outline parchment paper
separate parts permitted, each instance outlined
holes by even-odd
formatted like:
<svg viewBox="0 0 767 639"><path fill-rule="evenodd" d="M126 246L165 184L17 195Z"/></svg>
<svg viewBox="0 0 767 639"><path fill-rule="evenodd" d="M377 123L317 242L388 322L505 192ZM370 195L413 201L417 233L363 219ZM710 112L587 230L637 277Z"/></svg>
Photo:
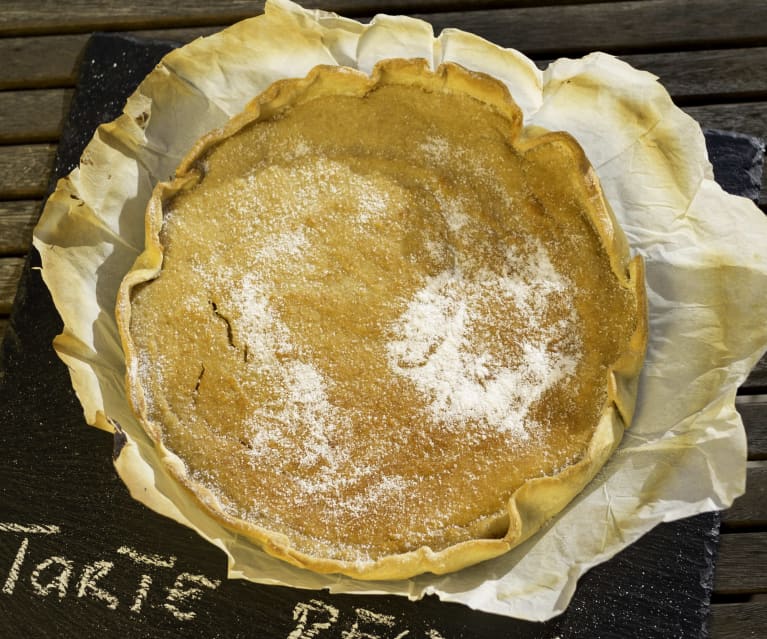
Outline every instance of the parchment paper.
<svg viewBox="0 0 767 639"><path fill-rule="evenodd" d="M115 464L134 497L155 510L192 527L228 554L230 576L306 588L329 588L332 592L395 593L417 599L428 593L490 612L532 620L545 620L565 610L581 574L626 547L656 524L727 506L744 491L746 450L744 429L734 406L735 392L767 345L767 221L753 202L725 194L714 181L699 125L675 107L655 77L599 52L577 60L557 60L543 73L519 52L500 48L464 31L446 30L435 38L429 25L410 18L379 16L368 26L321 11L306 11L286 0L272 0L261 15L170 53L127 102L123 116L99 128L76 170L58 184L33 235L42 259L42 274L66 326L54 346L68 367L88 424L125 434L126 442ZM114 318L116 287L144 245L144 209L155 182L168 178L196 138L225 122L275 79L304 76L315 64L343 64L369 71L378 59L393 57L424 57L434 65L450 60L505 81L529 123L569 132L579 140L602 180L603 188L635 251L646 259L651 334L635 420L616 454L587 488L562 514L526 543L505 556L447 576L424 575L407 581L370 583L313 574L278 561L233 535L195 508L161 468L153 448L128 407L123 387L124 360Z"/></svg>

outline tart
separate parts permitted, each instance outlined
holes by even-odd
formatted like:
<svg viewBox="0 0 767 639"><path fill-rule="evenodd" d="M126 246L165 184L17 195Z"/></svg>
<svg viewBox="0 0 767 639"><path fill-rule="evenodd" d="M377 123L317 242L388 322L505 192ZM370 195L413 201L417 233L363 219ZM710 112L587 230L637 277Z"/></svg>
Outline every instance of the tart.
<svg viewBox="0 0 767 639"><path fill-rule="evenodd" d="M631 420L646 341L646 303L641 259L633 258L582 149L568 134L523 126L521 112L501 81L447 62L432 72L423 60L382 60L369 75L345 67L317 66L305 78L277 81L223 128L202 138L178 167L175 178L156 187L146 214L146 247L119 288L116 314L127 365L126 388L131 407L171 473L205 512L272 555L311 570L368 579L401 579L425 572L446 573L502 554L524 541L579 494L612 453Z"/></svg>

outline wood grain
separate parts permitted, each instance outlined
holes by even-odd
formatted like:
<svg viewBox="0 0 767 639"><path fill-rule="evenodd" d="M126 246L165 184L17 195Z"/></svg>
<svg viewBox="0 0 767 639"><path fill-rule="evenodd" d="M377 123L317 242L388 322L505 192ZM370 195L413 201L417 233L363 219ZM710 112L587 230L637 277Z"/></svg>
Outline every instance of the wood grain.
<svg viewBox="0 0 767 639"><path fill-rule="evenodd" d="M21 200L17 201L0 201L0 256L19 255L27 253L31 247L32 230L40 211L41 202L37 200Z"/></svg>
<svg viewBox="0 0 767 639"><path fill-rule="evenodd" d="M714 604L711 608L709 623L710 636L719 639L764 639L764 630L767 626L767 605L759 600L738 603Z"/></svg>
<svg viewBox="0 0 767 639"><path fill-rule="evenodd" d="M750 394L767 393L767 353L765 353L753 368L742 387L743 391ZM762 182L762 195L764 196L765 189L767 182L763 177ZM762 206L763 211L767 211L766 206ZM760 199L760 206L762 204Z"/></svg>
<svg viewBox="0 0 767 639"><path fill-rule="evenodd" d="M736 131L764 139L767 138L767 101L759 101L755 102L730 103L683 107L684 111L699 122L705 128L711 128L732 131ZM767 80L764 84L767 88Z"/></svg>
<svg viewBox="0 0 767 639"><path fill-rule="evenodd" d="M68 111L73 91L69 89L57 89L53 90L0 91L0 144L7 144L56 141L60 135L64 120Z"/></svg>
<svg viewBox="0 0 767 639"><path fill-rule="evenodd" d="M767 593L767 533L762 532L754 533L724 533L721 538L714 582L714 592L718 594L731 595L747 593Z"/></svg>
<svg viewBox="0 0 767 639"><path fill-rule="evenodd" d="M583 51L596 48L619 51L706 46L737 40L746 44L767 44L767 5L761 0L735 0L725 3L718 0L697 0L694 11L690 11L687 0L648 0L606 3L564 4L553 13L550 7L526 6L499 9L491 12L482 10L435 12L452 6L449 2L361 2L346 0L325 2L310 0L304 6L330 8L351 16L371 15L379 11L398 12L409 11L432 22L438 30L445 27L465 28L505 46L513 46L528 52L560 51L565 52ZM263 3L246 0L192 0L181 4L149 3L137 1L112 3L106 8L99 2L62 4L47 0L42 3L29 4L23 0L5 2L0 21L0 34L9 35L70 31L137 29L155 27L226 24L261 12Z"/></svg>
<svg viewBox="0 0 767 639"><path fill-rule="evenodd" d="M667 49L712 48L716 46L732 46L733 41L747 45L767 45L767 4L760 0L740 0L724 3L717 0L697 0L693 11L686 0L649 0L642 2L617 2L606 5L573 5L560 7L554 13L547 7L508 9L490 12L478 11L443 13L426 16L438 31L446 27L460 27L504 46L516 47L529 55L553 53L572 55L594 50L622 53Z"/></svg>
<svg viewBox="0 0 767 639"><path fill-rule="evenodd" d="M0 34L29 34L50 31L86 31L100 29L161 27L167 25L219 24L236 21L262 13L264 5L263 0L186 0L183 4L153 3L131 0L115 3L95 2L71 2L64 5L53 0L45 0L31 5L25 0L5 0L0 20ZM455 2L448 0L390 0L386 2L345 0L303 0L301 4L306 8L320 8L354 16L369 14L381 11L402 13L409 10L437 11L455 7ZM497 1L483 2L483 6L497 6L505 3ZM535 4L531 0L517 4ZM563 3L556 0L550 4Z"/></svg>
<svg viewBox="0 0 767 639"><path fill-rule="evenodd" d="M748 45L767 44L767 4L757 0L742 0L731 10L716 0L701 0L702 7L693 14L708 12L720 22L721 29L712 27L715 23L700 25L683 11L679 0L646 0L642 2L629 2L562 6L557 10L558 20L551 20L551 9L542 7L505 9L492 12L482 11L431 13L419 16L434 24L436 31L447 26L472 30L500 45L514 47L534 57L583 53L596 50L619 52L631 64L659 75L671 92L687 100L707 95L759 97L767 95L767 49L762 46L691 51L662 52L663 48L674 46L672 38L685 40L685 48L721 47L734 38L728 29L737 30L736 41ZM88 37L88 33L0 39L0 60L12 55L17 63L0 68L0 88L73 86L78 63ZM136 35L184 42L213 32L233 21L220 19L221 13L217 24L201 27L178 27L180 20L156 23L156 29L139 29L133 24L120 25ZM654 51L642 54L626 53L637 48ZM109 20L110 29L119 24Z"/></svg>
<svg viewBox="0 0 767 639"><path fill-rule="evenodd" d="M764 397L754 398L739 398L736 407L743 420L747 434L748 442L749 460L767 460L767 401Z"/></svg>
<svg viewBox="0 0 767 639"><path fill-rule="evenodd" d="M0 315L7 315L10 313L13 303L25 260L18 257L4 257L0 259Z"/></svg>
<svg viewBox="0 0 767 639"><path fill-rule="evenodd" d="M354 17L378 13L416 13L428 16L441 13L449 24L465 19L480 27L488 24L483 18L486 9L496 7L492 13L505 21L512 14L521 31L550 22L550 28L530 35L532 41L536 35L558 33L575 40L597 36L638 43L651 42L660 35L666 40L677 42L695 39L752 38L763 34L757 19L763 15L761 0L735 0L725 3L714 0L697 0L693 9L686 0L642 0L630 2L596 2L585 0L547 0L545 8L533 0L500 1L486 0L468 11L450 12L457 6L455 0L389 0L385 3L366 0L304 0L303 6L330 10ZM160 27L171 25L223 24L261 13L264 2L254 0L188 0L182 4L165 2L150 3L139 0L126 0L119 3L99 1L62 3L50 0L31 3L24 0L5 0L0 18L0 35L27 35L36 33ZM633 27L634 21L643 28ZM555 15L551 6L557 6Z"/></svg>
<svg viewBox="0 0 767 639"><path fill-rule="evenodd" d="M52 144L27 144L19 145L0 146L0 199L18 199L42 197L46 190L51 173L55 157L56 147Z"/></svg>
<svg viewBox="0 0 767 639"><path fill-rule="evenodd" d="M0 38L0 60L13 60L13 64L0 64L0 89L35 87L74 86L78 66L89 35L84 34L74 36L60 35L32 38Z"/></svg>
<svg viewBox="0 0 767 639"><path fill-rule="evenodd" d="M767 98L767 47L665 52L619 56L635 68L648 71L658 76L659 80L679 104L685 105L690 102L735 100Z"/></svg>
<svg viewBox="0 0 767 639"><path fill-rule="evenodd" d="M746 493L735 501L732 507L722 512L722 521L729 528L762 527L767 526L767 462L750 462L747 471L747 482Z"/></svg>

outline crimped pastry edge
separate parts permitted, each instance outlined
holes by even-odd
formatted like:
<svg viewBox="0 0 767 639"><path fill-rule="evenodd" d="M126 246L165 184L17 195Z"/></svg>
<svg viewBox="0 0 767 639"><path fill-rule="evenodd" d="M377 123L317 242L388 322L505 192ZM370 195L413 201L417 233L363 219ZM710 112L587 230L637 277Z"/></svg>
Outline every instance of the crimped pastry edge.
<svg viewBox="0 0 767 639"><path fill-rule="evenodd" d="M126 381L129 402L144 429L155 444L166 469L201 508L232 531L243 535L271 554L294 565L321 573L337 573L363 580L405 579L425 572L444 574L503 554L529 538L576 497L611 456L631 422L647 338L647 306L642 258L630 258L628 243L603 194L594 171L579 144L567 133L522 128L522 115L505 86L490 76L468 70L454 63L443 63L431 74L426 61L419 59L391 59L378 62L370 75L344 67L318 65L303 78L276 81L222 128L211 132L198 141L181 162L173 180L159 183L154 189L145 220L146 246L119 287L115 315L127 363ZM163 248L159 240L165 202L200 178L195 164L211 148L249 123L267 117L288 105L301 103L322 95L339 94L359 96L386 84L418 85L426 90L460 91L489 104L505 115L510 123L510 140L522 153L542 143L556 141L566 146L576 159L593 207L588 210L589 220L610 257L612 270L621 286L633 293L637 308L635 328L624 350L606 374L607 398L589 445L581 458L554 475L529 479L511 495L506 510L488 515L476 524L477 538L434 551L428 546L366 562L343 561L316 557L294 549L286 536L229 516L209 490L190 479L184 461L163 445L160 429L145 418L146 408L141 385L131 383L137 360L130 335L131 293L136 286L154 279L162 270Z"/></svg>

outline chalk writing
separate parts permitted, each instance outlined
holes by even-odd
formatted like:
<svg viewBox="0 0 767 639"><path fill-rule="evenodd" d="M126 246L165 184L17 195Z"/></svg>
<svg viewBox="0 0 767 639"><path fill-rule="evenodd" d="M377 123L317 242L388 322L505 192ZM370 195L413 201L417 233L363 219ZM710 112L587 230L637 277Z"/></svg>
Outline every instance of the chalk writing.
<svg viewBox="0 0 767 639"><path fill-rule="evenodd" d="M135 563L154 566L158 567L171 568L175 565L176 557L172 556L165 558L160 555L154 554L146 554L138 551L127 546L122 546L117 549L118 554L128 555Z"/></svg>
<svg viewBox="0 0 767 639"><path fill-rule="evenodd" d="M0 522L0 532L19 532L27 534L56 534L60 532L60 527L55 525L43 525L35 524L29 525L6 522Z"/></svg>
<svg viewBox="0 0 767 639"><path fill-rule="evenodd" d="M122 546L117 549L118 553L127 556L137 564L142 565L163 568L173 568L176 561L176 556L171 556L166 558L156 554L146 554L127 546ZM153 577L149 574L145 573L140 576L138 587L136 591L136 596L130 608L131 612L137 613L141 611L143 604L147 599L153 582Z"/></svg>
<svg viewBox="0 0 767 639"><path fill-rule="evenodd" d="M30 578L34 591L41 596L47 596L52 591L56 591L60 600L66 596L69 583L73 570L73 562L63 557L52 556L37 565L33 571ZM60 572L52 577L47 584L42 584L40 581L42 574L50 568L58 565Z"/></svg>
<svg viewBox="0 0 767 639"><path fill-rule="evenodd" d="M77 590L77 596L82 598L89 595L106 603L107 607L113 610L117 608L119 601L116 596L97 585L99 580L110 572L114 565L113 562L100 560L84 566Z"/></svg>
<svg viewBox="0 0 767 639"><path fill-rule="evenodd" d="M137 613L141 611L143 602L147 600L151 586L153 582L151 575L146 574L142 574L140 578L139 585L136 592L136 596L133 603L130 608L131 612Z"/></svg>
<svg viewBox="0 0 767 639"><path fill-rule="evenodd" d="M204 591L199 586L213 590L221 584L218 580L211 580L201 575L186 573L181 573L177 578L172 588L168 588L168 596L164 605L177 619L184 620L190 620L197 616L195 612L182 610L175 604L195 600L199 598Z"/></svg>
<svg viewBox="0 0 767 639"><path fill-rule="evenodd" d="M340 621L340 614L338 609L327 603L317 599L313 599L308 602L300 602L293 608L293 621L297 622L295 627L285 639L316 639L327 636L324 631L329 630ZM397 622L394 616L377 612L364 608L354 608L354 619L350 626L348 621L341 633L342 639L403 639L411 636L410 631L397 628ZM444 639L436 629L428 629L422 639Z"/></svg>
<svg viewBox="0 0 767 639"><path fill-rule="evenodd" d="M391 629L395 627L396 623L396 619L392 616L374 612L363 608L355 608L357 619L351 629L342 633L342 639L383 639L380 635L372 632L383 627ZM401 639L409 634L409 630L405 630L391 639Z"/></svg>
<svg viewBox="0 0 767 639"><path fill-rule="evenodd" d="M16 535L22 537L8 561L0 555L0 581L4 579L0 595L18 595L21 583L36 597L62 600L73 597L110 610L126 610L134 616L148 606L165 611L179 622L187 623L197 618L196 608L206 592L218 589L222 582L203 575L182 571L174 574L178 558L145 552L126 545L115 547L113 561L104 557L82 564L58 553L40 560L33 550L31 540L37 535L57 535L62 532L60 526L49 524L0 522L0 534ZM292 611L293 628L284 639L322 639L339 636L344 639L444 639L437 630L430 629L417 636L399 624L395 616L359 607L343 613L338 608L318 598L296 603ZM126 581L136 586L124 593L125 578L118 579L114 576L124 570L140 571L137 581ZM123 584L123 590L117 588L116 583Z"/></svg>
<svg viewBox="0 0 767 639"><path fill-rule="evenodd" d="M109 578L115 567L115 562L105 559L97 559L79 567L74 594L78 599L88 599L111 610L117 610L126 598L125 593L114 591ZM211 579L203 575L182 572L177 574L172 586L164 588L164 600L154 605L163 609L180 621L188 621L196 618L196 612L190 607L203 596L204 591L219 588L220 581ZM28 574L32 593L40 597L47 597L55 593L59 600L66 598L78 568L73 560L61 555L53 555L33 565ZM143 569L135 589L126 596L130 601L128 609L132 614L139 613L150 598L154 581L152 572L173 569L177 561L175 556L164 557L160 555L148 553L124 545L116 548L117 555L126 557L134 564ZM22 524L10 522L0 522L0 533L24 535L7 570L1 591L5 595L13 595L24 577L30 546L30 538L34 535L55 535L61 532L60 526L48 524Z"/></svg>
<svg viewBox="0 0 767 639"><path fill-rule="evenodd" d="M2 592L6 594L11 594L14 592L16 583L18 581L20 569L24 561L29 543L29 538L23 538L13 562L11 566L6 580L2 589Z"/></svg>
<svg viewBox="0 0 767 639"><path fill-rule="evenodd" d="M321 631L330 628L332 624L337 621L339 614L338 609L320 600L314 599L307 603L302 602L297 604L294 608L293 613L293 620L298 622L294 630L288 635L287 639L313 639L317 637ZM314 619L309 626L310 618Z"/></svg>
<svg viewBox="0 0 767 639"><path fill-rule="evenodd" d="M25 536L22 540L2 589L2 593L7 594L13 594L17 582L19 578L19 572L24 561L29 543L29 538ZM10 522L0 522L0 532L22 533L26 535L37 534L56 534L60 532L60 528L56 525L22 524Z"/></svg>

